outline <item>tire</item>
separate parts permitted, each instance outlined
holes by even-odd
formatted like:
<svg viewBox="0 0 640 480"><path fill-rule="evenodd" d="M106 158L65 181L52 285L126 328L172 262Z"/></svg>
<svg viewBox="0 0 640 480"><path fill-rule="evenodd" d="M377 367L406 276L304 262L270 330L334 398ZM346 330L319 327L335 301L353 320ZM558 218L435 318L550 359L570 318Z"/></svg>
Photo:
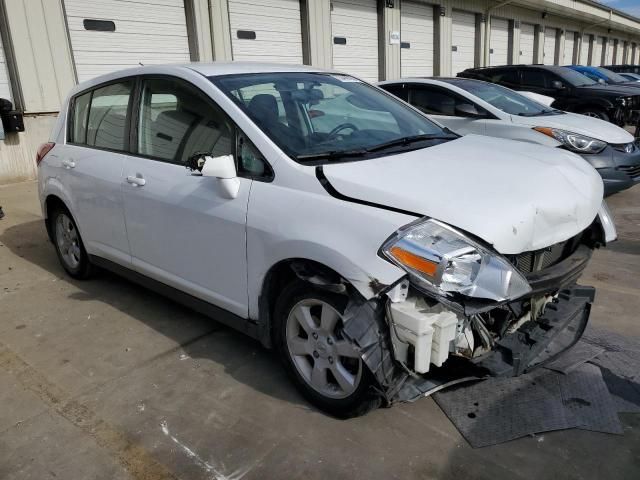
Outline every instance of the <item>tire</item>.
<svg viewBox="0 0 640 480"><path fill-rule="evenodd" d="M380 406L381 398L372 388L375 380L359 354L351 344L341 336L343 314L347 303L347 296L316 289L308 283L297 280L285 287L276 303L273 328L274 344L289 375L298 389L308 401L330 415L340 418L349 418L362 415Z"/></svg>
<svg viewBox="0 0 640 480"><path fill-rule="evenodd" d="M50 220L50 227L52 234L53 241L59 261L67 273L72 277L78 279L85 279L89 278L92 272L92 266L90 262L89 257L85 249L75 221L70 213L66 208L58 207L52 212Z"/></svg>
<svg viewBox="0 0 640 480"><path fill-rule="evenodd" d="M605 121L610 122L610 118L608 114L603 109L596 107L587 107L580 110L580 114L600 119Z"/></svg>

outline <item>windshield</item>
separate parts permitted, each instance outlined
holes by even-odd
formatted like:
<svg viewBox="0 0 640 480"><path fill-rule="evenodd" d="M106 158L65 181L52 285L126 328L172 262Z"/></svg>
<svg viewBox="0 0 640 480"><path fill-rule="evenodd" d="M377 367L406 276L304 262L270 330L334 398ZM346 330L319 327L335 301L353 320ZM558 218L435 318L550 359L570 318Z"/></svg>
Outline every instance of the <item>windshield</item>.
<svg viewBox="0 0 640 480"><path fill-rule="evenodd" d="M323 157L366 156L374 150L378 152L387 149L399 150L425 146L424 142L432 141L436 138L457 138L400 101L376 88L347 75L299 72L282 73L243 74L215 77L209 77L211 81L236 103L283 151L293 158L300 161Z"/></svg>
<svg viewBox="0 0 640 480"><path fill-rule="evenodd" d="M597 85L597 81L595 81L580 73L569 68L557 69L562 71L558 72L562 78L570 84L575 87Z"/></svg>
<svg viewBox="0 0 640 480"><path fill-rule="evenodd" d="M546 106L512 90L498 85L478 81L468 80L456 80L449 83L463 89L476 96L495 107L508 114L523 116L535 116L561 112Z"/></svg>
<svg viewBox="0 0 640 480"><path fill-rule="evenodd" d="M600 67L596 67L596 70L607 79L608 82L613 83L627 83L630 81L621 75L607 69Z"/></svg>

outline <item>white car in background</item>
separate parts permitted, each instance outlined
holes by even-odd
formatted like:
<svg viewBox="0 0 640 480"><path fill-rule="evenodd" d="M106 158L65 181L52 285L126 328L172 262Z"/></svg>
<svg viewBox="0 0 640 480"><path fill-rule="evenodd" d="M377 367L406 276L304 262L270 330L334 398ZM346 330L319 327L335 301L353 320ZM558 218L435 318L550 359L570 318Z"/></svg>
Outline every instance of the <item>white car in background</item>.
<svg viewBox="0 0 640 480"><path fill-rule="evenodd" d="M535 143L552 147L559 147L579 154L596 169L603 179L606 196L640 183L640 149L636 145L632 134L614 124L592 117L558 110L535 100L534 94L527 92L517 92L502 86L478 80L462 78L408 78L399 80L380 82L379 86L409 103L433 119L460 135L477 134Z"/></svg>
<svg viewBox="0 0 640 480"><path fill-rule="evenodd" d="M179 66L148 66L107 74L76 86L64 104L49 142L38 150L39 192L48 232L64 269L73 277L85 279L97 265L115 271L190 306L277 349L285 367L302 393L320 408L340 417L359 415L380 404L414 400L464 376L520 375L562 353L580 338L588 319L595 289L575 284L595 249L615 239L615 230L602 196L602 183L595 171L573 153L478 135L458 137L383 90L347 75L299 66L246 63L202 64Z"/></svg>

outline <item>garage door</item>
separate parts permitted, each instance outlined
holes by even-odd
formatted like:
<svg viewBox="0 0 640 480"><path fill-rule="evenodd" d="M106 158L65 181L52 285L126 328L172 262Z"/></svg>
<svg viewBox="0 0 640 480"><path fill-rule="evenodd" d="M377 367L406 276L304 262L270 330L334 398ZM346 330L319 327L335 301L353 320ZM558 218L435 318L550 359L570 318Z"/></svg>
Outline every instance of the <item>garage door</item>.
<svg viewBox="0 0 640 480"><path fill-rule="evenodd" d="M9 79L7 70L5 57L2 43L2 39L0 37L0 98L8 99L10 100L12 99L10 90Z"/></svg>
<svg viewBox="0 0 640 480"><path fill-rule="evenodd" d="M434 35L433 6L422 3L403 1L401 5L401 77L429 76L433 75L434 49Z"/></svg>
<svg viewBox="0 0 640 480"><path fill-rule="evenodd" d="M508 57L509 47L509 24L508 20L497 18L491 18L490 23L490 50L489 54L490 66L509 65Z"/></svg>
<svg viewBox="0 0 640 480"><path fill-rule="evenodd" d="M568 65L573 64L576 32L566 31L565 34L565 40L563 54L563 64Z"/></svg>
<svg viewBox="0 0 640 480"><path fill-rule="evenodd" d="M614 55L614 42L612 38L609 38L607 44L605 52L605 57L603 62L602 65L609 65L613 63Z"/></svg>
<svg viewBox="0 0 640 480"><path fill-rule="evenodd" d="M332 0L331 22L333 43L333 65L335 69L347 72L371 82L379 81L378 60L378 20L376 0Z"/></svg>
<svg viewBox="0 0 640 480"><path fill-rule="evenodd" d="M544 54L543 59L543 63L547 65L551 65L555 64L556 41L556 37L557 31L555 28L545 27L544 36L544 46L543 50Z"/></svg>
<svg viewBox="0 0 640 480"><path fill-rule="evenodd" d="M522 23L520 29L520 63L527 64L535 63L534 56L535 32L535 27L534 25Z"/></svg>
<svg viewBox="0 0 640 480"><path fill-rule="evenodd" d="M190 58L183 0L152 0L153 5L133 0L65 0L64 2L75 64L79 81L83 81L98 75L133 66L153 64L189 62Z"/></svg>
<svg viewBox="0 0 640 480"><path fill-rule="evenodd" d="M582 65L588 65L589 52L591 35L583 34L581 42L582 42L581 46L579 64Z"/></svg>
<svg viewBox="0 0 640 480"><path fill-rule="evenodd" d="M458 11L454 10L452 14L452 50L451 54L452 76L463 70L475 67L475 14L471 13Z"/></svg>
<svg viewBox="0 0 640 480"><path fill-rule="evenodd" d="M232 44L233 60L250 61L275 62L297 64L303 64L300 0L229 0L229 16Z"/></svg>
<svg viewBox="0 0 640 480"><path fill-rule="evenodd" d="M622 64L624 63L623 58L623 51L624 45L623 41L619 40L617 44L616 51L616 57L615 64Z"/></svg>
<svg viewBox="0 0 640 480"><path fill-rule="evenodd" d="M603 47L604 37L596 37L596 38L593 44L593 50L590 65L597 66L603 65L602 64Z"/></svg>

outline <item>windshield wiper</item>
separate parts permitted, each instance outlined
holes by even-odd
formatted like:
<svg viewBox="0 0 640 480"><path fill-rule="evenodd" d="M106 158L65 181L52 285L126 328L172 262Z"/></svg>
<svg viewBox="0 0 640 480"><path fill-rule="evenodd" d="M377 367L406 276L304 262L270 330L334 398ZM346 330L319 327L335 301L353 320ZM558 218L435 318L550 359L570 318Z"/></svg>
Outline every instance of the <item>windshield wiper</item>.
<svg viewBox="0 0 640 480"><path fill-rule="evenodd" d="M518 116L526 117L530 117L548 115L561 113L561 111L557 109L551 109L549 110L545 110L538 112L527 113L523 112L516 114Z"/></svg>
<svg viewBox="0 0 640 480"><path fill-rule="evenodd" d="M335 150L324 152L298 155L294 158L298 161L304 161L323 160L327 159L329 160L341 158L354 157L358 157L366 155L368 151L364 149L359 149L355 150Z"/></svg>
<svg viewBox="0 0 640 480"><path fill-rule="evenodd" d="M427 134L417 135L404 137L396 139L373 146L366 149L367 152L373 152L396 146L407 146L413 143L421 141L430 140L439 140L452 139L456 137L453 135L447 135L447 136Z"/></svg>

